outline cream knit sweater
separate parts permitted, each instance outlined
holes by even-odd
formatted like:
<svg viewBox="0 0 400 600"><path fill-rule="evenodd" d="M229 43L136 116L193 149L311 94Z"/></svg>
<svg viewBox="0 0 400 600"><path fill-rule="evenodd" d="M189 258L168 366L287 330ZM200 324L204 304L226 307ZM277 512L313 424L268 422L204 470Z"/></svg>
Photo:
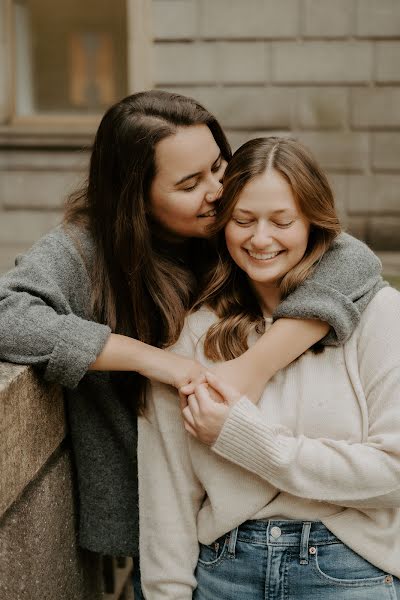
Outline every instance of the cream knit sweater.
<svg viewBox="0 0 400 600"><path fill-rule="evenodd" d="M176 392L168 386L154 383L149 393L147 415L139 420L140 550L143 588L147 600L190 600L196 584L194 575L198 554L198 541L207 544L249 519L278 519L319 520L348 546L384 571L400 577L400 294L390 287L379 291L365 311L358 327L344 347L328 347L319 356L309 352L271 379L257 407L244 397L234 406L213 448L208 448L189 436L184 430ZM203 353L202 337L216 317L210 311L203 309L189 317L174 350L210 365Z"/></svg>

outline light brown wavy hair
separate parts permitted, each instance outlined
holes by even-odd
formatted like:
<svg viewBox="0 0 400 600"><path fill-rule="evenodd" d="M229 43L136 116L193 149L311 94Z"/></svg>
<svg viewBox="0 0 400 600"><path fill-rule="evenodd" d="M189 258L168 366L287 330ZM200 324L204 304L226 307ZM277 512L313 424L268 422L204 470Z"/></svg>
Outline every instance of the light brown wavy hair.
<svg viewBox="0 0 400 600"><path fill-rule="evenodd" d="M248 349L248 337L254 326L259 333L265 332L265 322L258 302L245 274L235 263L228 252L225 240L224 229L231 218L234 209L244 188L248 183L268 170L275 169L287 180L291 187L300 210L310 223L310 232L306 251L302 259L285 275L280 283L282 298L286 297L310 275L341 229L335 209L332 190L324 173L307 149L294 139L274 137L254 139L246 143L235 152L225 172L223 180L223 193L216 221L212 228L218 239L218 258L210 270L207 283L193 309L197 309L202 305L208 306L215 312L219 319L207 332L204 345L205 355L212 360L229 360L239 356Z"/></svg>
<svg viewBox="0 0 400 600"><path fill-rule="evenodd" d="M210 130L225 160L231 157L230 147L220 125L214 116L192 98L159 90L153 90L130 95L111 107L104 115L97 131L92 149L88 178L83 187L68 198L64 220L66 227L71 224L89 231L94 243L94 263L87 266L92 285L91 314L96 321L109 325L113 332L130 336L149 344L163 348L172 345L180 335L186 313L194 299L202 265L207 263L210 246L206 240L189 240L177 246L162 238L159 224L149 217L149 191L156 173L155 148L160 141L175 134L179 128L205 124ZM120 375L112 374L112 379L121 384L127 382L130 398L135 387L138 393L136 407L141 412L144 406L144 378L137 373Z"/></svg>

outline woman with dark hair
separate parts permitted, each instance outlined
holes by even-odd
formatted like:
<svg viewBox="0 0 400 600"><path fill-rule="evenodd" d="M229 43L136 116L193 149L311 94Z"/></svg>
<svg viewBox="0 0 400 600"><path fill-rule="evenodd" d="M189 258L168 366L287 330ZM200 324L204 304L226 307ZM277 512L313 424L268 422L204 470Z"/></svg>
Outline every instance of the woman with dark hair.
<svg viewBox="0 0 400 600"><path fill-rule="evenodd" d="M204 369L199 363L163 350L177 340L205 269L209 266L213 251L208 231L215 218L215 208L225 167L231 156L229 145L217 120L195 100L159 90L131 95L109 109L103 117L94 140L87 185L69 200L63 224L40 240L0 282L0 359L35 366L46 379L64 385L78 484L80 512L80 545L93 551L117 555L137 556L138 528L136 458L136 416L143 408L146 377L179 387L202 376ZM354 328L361 313L380 285L380 263L359 241L349 239L343 247L337 248L315 274L315 286L303 291L299 288L283 308L280 316L299 318L280 319L245 355L217 366L216 373L255 401L271 376L331 330L330 339L340 343ZM359 264L344 263L355 254ZM327 283L325 271L333 276Z"/></svg>
<svg viewBox="0 0 400 600"><path fill-rule="evenodd" d="M311 349L270 380L257 406L211 373L190 392L181 423L174 391L153 381L145 416L139 419L140 543L143 587L147 600L262 600L266 598L342 600L400 600L400 293L384 286L369 304L350 338L342 345ZM219 259L192 313L188 317L174 351L198 360L213 370L216 361L231 360L245 352L271 324L284 298L307 285L331 248L344 242L331 190L323 172L308 152L295 140L272 137L252 140L236 151L225 172L223 197L214 228L218 235ZM219 403L210 398L209 389L219 393Z"/></svg>

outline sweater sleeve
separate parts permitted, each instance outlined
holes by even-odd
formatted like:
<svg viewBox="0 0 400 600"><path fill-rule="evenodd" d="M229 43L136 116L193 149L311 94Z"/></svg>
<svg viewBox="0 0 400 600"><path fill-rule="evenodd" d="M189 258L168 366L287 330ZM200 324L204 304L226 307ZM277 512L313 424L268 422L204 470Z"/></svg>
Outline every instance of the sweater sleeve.
<svg viewBox="0 0 400 600"><path fill-rule="evenodd" d="M152 381L147 397L146 414L138 419L138 427L139 510L140 514L140 553L142 589L147 600L191 600L196 581L194 574L197 562L199 550L197 534L197 517L204 495L204 490L193 471L191 461L187 435L184 429L176 390L166 385ZM185 328L175 349L185 356L193 356L194 351L188 354L185 340L190 341Z"/></svg>
<svg viewBox="0 0 400 600"><path fill-rule="evenodd" d="M94 322L82 316L88 310L89 296L89 280L83 261L78 252L73 250L73 244L59 228L43 238L24 256L18 259L16 267L0 279L0 360L35 366L42 370L45 379L57 382L73 389L79 382L102 349L110 333L109 327ZM77 315L79 307L81 315Z"/></svg>
<svg viewBox="0 0 400 600"><path fill-rule="evenodd" d="M364 443L351 443L343 440L329 439L313 439L303 436L296 437L287 428L267 426L259 410L245 396L233 408L213 448L216 453L254 473L279 489L299 497L357 508L400 508L400 404L399 400L400 384L400 294L389 288L385 294L386 304L376 311L372 304L358 342L358 354L360 379L367 401L369 420L368 437Z"/></svg>
<svg viewBox="0 0 400 600"><path fill-rule="evenodd" d="M321 260L310 277L284 300L280 304L274 314L274 319L285 317L309 319L317 319L327 322L331 327L331 331L321 342L326 345L339 345L348 339L360 321L361 314L374 296L385 285L381 276L381 264L377 256L362 242L347 234L341 233Z"/></svg>

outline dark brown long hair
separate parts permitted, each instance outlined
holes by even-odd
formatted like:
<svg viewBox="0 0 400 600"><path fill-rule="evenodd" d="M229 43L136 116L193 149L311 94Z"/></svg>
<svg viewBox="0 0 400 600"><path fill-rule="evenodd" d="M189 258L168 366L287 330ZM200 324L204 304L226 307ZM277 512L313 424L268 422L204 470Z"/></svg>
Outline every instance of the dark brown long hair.
<svg viewBox="0 0 400 600"><path fill-rule="evenodd" d="M333 194L325 174L312 156L298 141L288 138L269 137L254 139L246 143L235 152L225 172L223 180L223 195L219 208L219 212L213 229L218 238L219 256L217 261L210 270L208 282L195 305L194 310L203 304L212 308L219 318L218 322L210 328L206 335L204 347L206 356L213 360L228 360L238 356L248 349L247 339L250 332L255 326L260 333L265 329L265 322L259 305L245 275L230 256L225 243L224 229L230 219L240 195L246 184L269 169L275 169L287 180L291 187L301 212L310 223L310 232L306 251L302 259L285 275L280 284L281 296L285 297L309 276L340 230L340 224L335 210Z"/></svg>
<svg viewBox="0 0 400 600"><path fill-rule="evenodd" d="M94 140L87 183L67 200L64 223L85 227L93 238L95 250L94 263L90 267L92 286L91 306L93 318L110 326L113 332L131 336L152 345L164 348L175 342L182 328L185 314L191 303L196 286L196 266L185 259L185 247L178 250L158 237L157 226L148 215L149 190L155 175L155 148L158 142L176 133L177 128L203 124L209 128L225 160L231 157L230 147L216 118L193 99L163 91L146 91L129 96L111 107L105 114L100 124ZM204 242L193 240L187 243L194 246L186 255L201 258L200 254L206 251ZM138 391L144 391L144 380L136 374L135 378ZM143 394L139 394L139 410L143 404Z"/></svg>

